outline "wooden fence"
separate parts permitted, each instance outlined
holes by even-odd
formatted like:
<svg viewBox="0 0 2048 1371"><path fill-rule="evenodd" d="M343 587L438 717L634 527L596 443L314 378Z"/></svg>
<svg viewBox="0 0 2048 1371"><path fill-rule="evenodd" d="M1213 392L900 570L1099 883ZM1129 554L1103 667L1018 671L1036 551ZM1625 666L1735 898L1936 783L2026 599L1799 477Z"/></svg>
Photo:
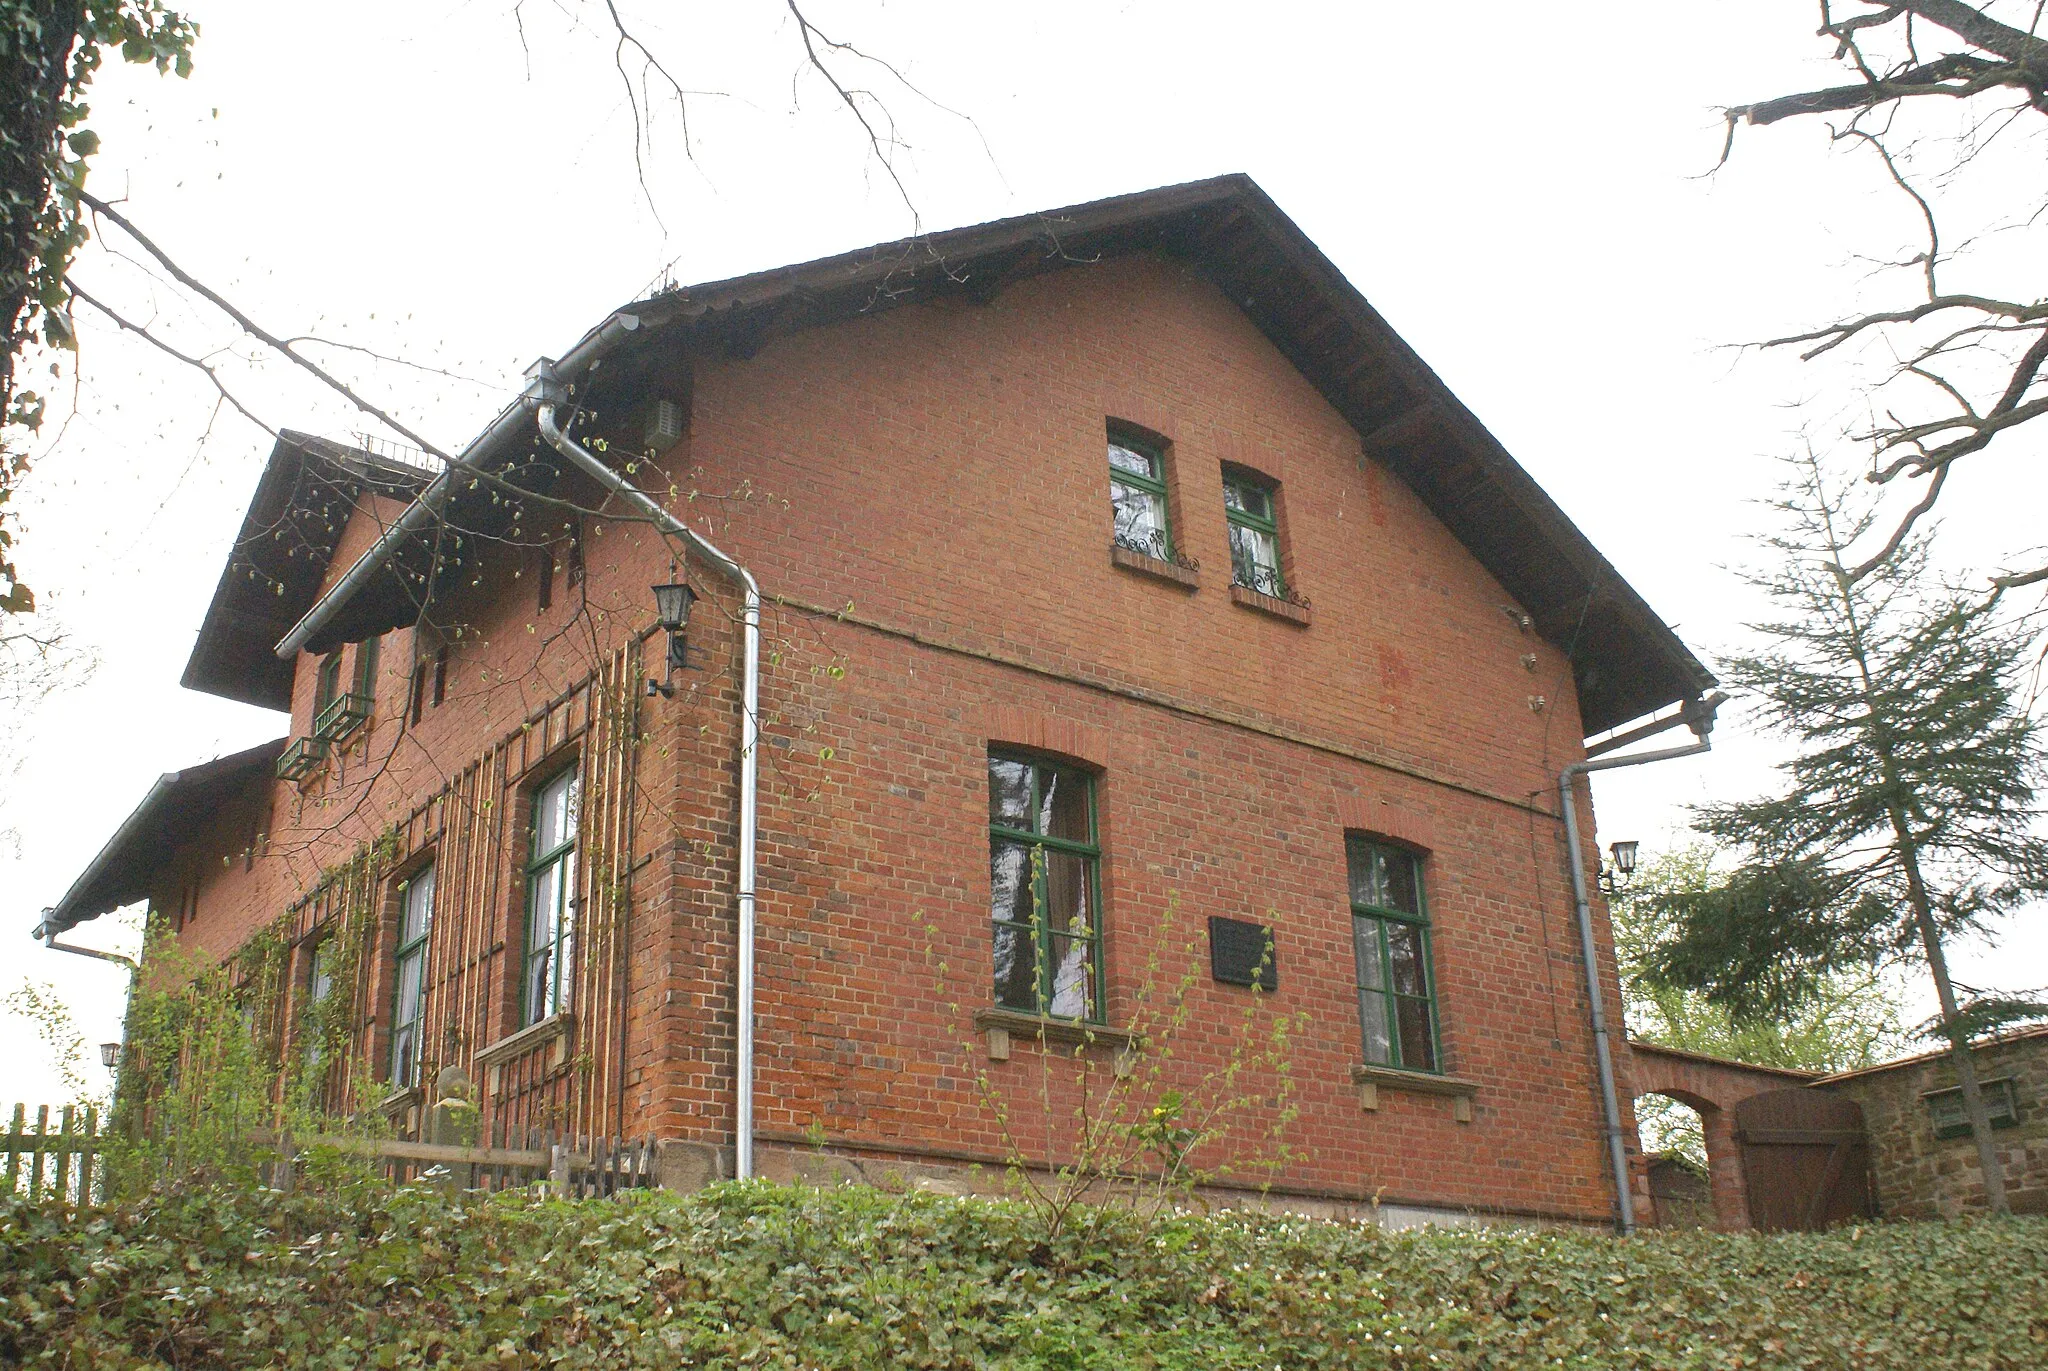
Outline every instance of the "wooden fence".
<svg viewBox="0 0 2048 1371"><path fill-rule="evenodd" d="M33 1132L28 1129L27 1105L16 1103L8 1132L0 1140L0 1159L4 1159L4 1180L0 1180L0 1194L21 1195L31 1200L56 1200L81 1207L98 1203L105 1198L106 1176L98 1110L68 1105L61 1107L57 1129L51 1129L51 1106L36 1106Z"/></svg>
<svg viewBox="0 0 2048 1371"><path fill-rule="evenodd" d="M630 1141L618 1138L569 1138L534 1129L513 1145L467 1146L405 1140L333 1136L287 1137L263 1136L257 1141L278 1159L261 1164L263 1183L283 1191L293 1188L308 1150L322 1147L375 1160L394 1183L442 1182L456 1189L502 1190L544 1184L556 1195L571 1198L597 1198L655 1186L656 1147L652 1140Z"/></svg>
<svg viewBox="0 0 2048 1371"><path fill-rule="evenodd" d="M572 1198L597 1198L654 1186L657 1149L652 1139L569 1137L537 1129L509 1140L500 1127L485 1147L346 1136L279 1137L266 1132L252 1136L251 1143L272 1158L259 1163L259 1179L269 1187L291 1190L310 1148L323 1147L374 1159L393 1182L438 1181L459 1189L499 1190L544 1184L556 1195ZM0 1195L15 1194L31 1200L54 1200L82 1208L106 1201L105 1139L96 1109L63 1106L53 1130L50 1105L37 1106L31 1130L26 1105L15 1105L10 1130L0 1138Z"/></svg>

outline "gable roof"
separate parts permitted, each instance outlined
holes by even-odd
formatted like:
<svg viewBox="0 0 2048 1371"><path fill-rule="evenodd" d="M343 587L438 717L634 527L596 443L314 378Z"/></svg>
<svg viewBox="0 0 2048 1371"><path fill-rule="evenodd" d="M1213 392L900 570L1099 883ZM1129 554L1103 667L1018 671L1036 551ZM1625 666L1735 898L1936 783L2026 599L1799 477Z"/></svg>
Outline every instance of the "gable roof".
<svg viewBox="0 0 2048 1371"><path fill-rule="evenodd" d="M1146 250L1189 261L1222 289L1359 433L1368 454L1398 474L1532 617L1537 632L1572 655L1585 730L1591 736L1698 694L1714 683L1713 677L1494 437L1265 193L1245 175L1231 175L884 244L807 263L661 293L630 306L587 334L571 353L586 404L615 411L654 383L686 374L690 357L710 348L746 358L777 336L943 296L988 300L1018 280ZM298 645L317 651L410 624L452 571L433 529L425 525L372 549L281 641L280 652ZM515 402L466 450L462 458L520 488L552 477L554 455L539 446ZM502 499L488 484L444 473L426 493L448 527L479 530Z"/></svg>
<svg viewBox="0 0 2048 1371"><path fill-rule="evenodd" d="M300 432L280 431L236 538L181 679L185 688L284 712L290 709L293 667L273 652L274 643L318 598L338 539L357 500L365 490L409 502L428 481L430 474L402 460Z"/></svg>
<svg viewBox="0 0 2048 1371"><path fill-rule="evenodd" d="M45 911L39 934L60 935L82 922L148 897L150 882L185 844L216 818L219 808L259 777L268 777L287 740L280 738L242 752L160 776L140 803L57 903Z"/></svg>

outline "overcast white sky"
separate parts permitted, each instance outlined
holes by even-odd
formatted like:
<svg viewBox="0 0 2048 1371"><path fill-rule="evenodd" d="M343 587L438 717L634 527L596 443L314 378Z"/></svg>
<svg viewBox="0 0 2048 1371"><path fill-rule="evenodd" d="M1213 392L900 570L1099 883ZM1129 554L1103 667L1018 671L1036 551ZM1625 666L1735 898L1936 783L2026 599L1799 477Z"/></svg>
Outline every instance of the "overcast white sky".
<svg viewBox="0 0 2048 1371"><path fill-rule="evenodd" d="M1817 373L1726 346L1820 321L1867 280L1859 255L1893 255L1913 228L1860 162L1830 150L1817 127L1748 133L1718 176L1719 106L1831 80L1809 6L1759 0L1698 5L1070 3L994 7L924 0L813 0L814 21L901 66L933 104L868 73L914 146L899 165L926 228L950 227L1233 170L1251 173L1498 435L1661 614L1705 657L1739 644L1750 603L1724 566L1747 561L1776 456L1840 422ZM512 391L519 373L669 270L679 282L713 279L903 236L913 221L829 91L798 72L797 36L777 0L684 6L622 2L666 65L691 89L689 159L674 117L658 118L636 176L633 121L590 0L526 3L518 22L511 0L362 0L343 8L192 0L203 32L189 82L109 66L92 102L103 145L93 179L185 265L280 333L319 332L474 378L473 385L327 355L447 447L469 438ZM41 457L25 496L23 565L46 606L100 665L27 722L0 815L19 841L0 849L0 993L29 978L55 983L92 1044L118 1036L120 972L35 948L26 934L159 775L278 735L279 717L178 689L177 678L271 440L213 403L204 381L89 320L76 415ZM1682 831L1686 803L1751 794L1768 783L1772 747L1748 735L1728 719L1711 756L1598 780L1600 833L1664 847ZM2044 481L2015 457L1958 476L1948 542L1986 560L2034 541ZM77 274L197 351L230 343L231 334L96 247ZM366 426L273 361L223 363L268 423L341 435ZM1983 985L2048 981L2048 940L2036 919L1997 949L1962 949L1957 975ZM0 1021L0 1102L58 1098L45 1054L21 1021ZM77 936L107 947L132 938L104 919Z"/></svg>

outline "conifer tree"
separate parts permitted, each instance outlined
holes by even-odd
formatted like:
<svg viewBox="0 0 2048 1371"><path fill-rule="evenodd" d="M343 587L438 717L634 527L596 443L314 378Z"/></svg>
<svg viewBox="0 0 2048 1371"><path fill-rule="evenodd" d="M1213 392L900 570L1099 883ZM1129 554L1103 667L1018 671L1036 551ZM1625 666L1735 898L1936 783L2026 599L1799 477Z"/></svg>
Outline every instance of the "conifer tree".
<svg viewBox="0 0 2048 1371"><path fill-rule="evenodd" d="M2042 763L2032 701L2022 694L2028 639L1997 604L1932 579L1926 536L1909 539L1882 561L1857 567L1847 552L1872 524L1810 457L1800 463L1774 503L1787 531L1765 541L1781 558L1774 570L1750 578L1772 599L1781 617L1754 626L1768 645L1725 664L1729 681L1755 702L1764 725L1796 745L1780 795L1696 810L1695 827L1743 857L1739 868L1703 888L1660 897L1674 932L1649 957L1651 974L1666 985L1698 987L1742 1021L1780 1016L1842 970L1917 958L1932 976L1992 1212L2009 1212L1969 1043L1998 1022L2040 1013L2044 1006L2010 999L1960 1003L1948 972L1943 945L2048 891L2048 844L2035 834Z"/></svg>

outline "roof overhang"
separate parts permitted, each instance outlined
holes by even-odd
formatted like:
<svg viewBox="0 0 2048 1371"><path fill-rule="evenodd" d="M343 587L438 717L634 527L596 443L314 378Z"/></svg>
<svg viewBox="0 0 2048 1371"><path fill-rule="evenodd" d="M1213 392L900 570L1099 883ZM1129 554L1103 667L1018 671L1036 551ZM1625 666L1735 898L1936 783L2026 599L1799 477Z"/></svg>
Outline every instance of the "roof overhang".
<svg viewBox="0 0 2048 1371"><path fill-rule="evenodd" d="M639 324L578 374L580 404L615 414L652 387L687 376L692 360L710 351L747 358L777 336L946 296L987 302L1019 280L1143 251L1160 251L1193 264L1226 293L1360 434L1367 453L1401 477L1531 617L1533 629L1572 657L1585 733L1595 735L1702 693L1715 679L1496 439L1250 177L1232 175L880 245L821 260L658 294L621 311ZM357 567L291 631L313 651L414 623L449 578L448 557L472 522L486 518L501 493L471 476L467 509L460 493L425 532L365 555L386 565ZM463 463L514 488L535 488L556 459L507 410L463 455ZM593 357L594 329L571 355Z"/></svg>
<svg viewBox="0 0 2048 1371"><path fill-rule="evenodd" d="M365 490L409 504L429 478L426 472L405 461L286 429L278 435L204 619L180 684L189 689L284 712L290 709L293 666L271 651L277 639L320 597L325 575L342 532Z"/></svg>
<svg viewBox="0 0 2048 1371"><path fill-rule="evenodd" d="M148 897L152 880L179 850L215 819L221 806L271 771L287 740L281 738L242 752L160 776L140 803L56 905L44 911L38 937L59 936L80 923Z"/></svg>

